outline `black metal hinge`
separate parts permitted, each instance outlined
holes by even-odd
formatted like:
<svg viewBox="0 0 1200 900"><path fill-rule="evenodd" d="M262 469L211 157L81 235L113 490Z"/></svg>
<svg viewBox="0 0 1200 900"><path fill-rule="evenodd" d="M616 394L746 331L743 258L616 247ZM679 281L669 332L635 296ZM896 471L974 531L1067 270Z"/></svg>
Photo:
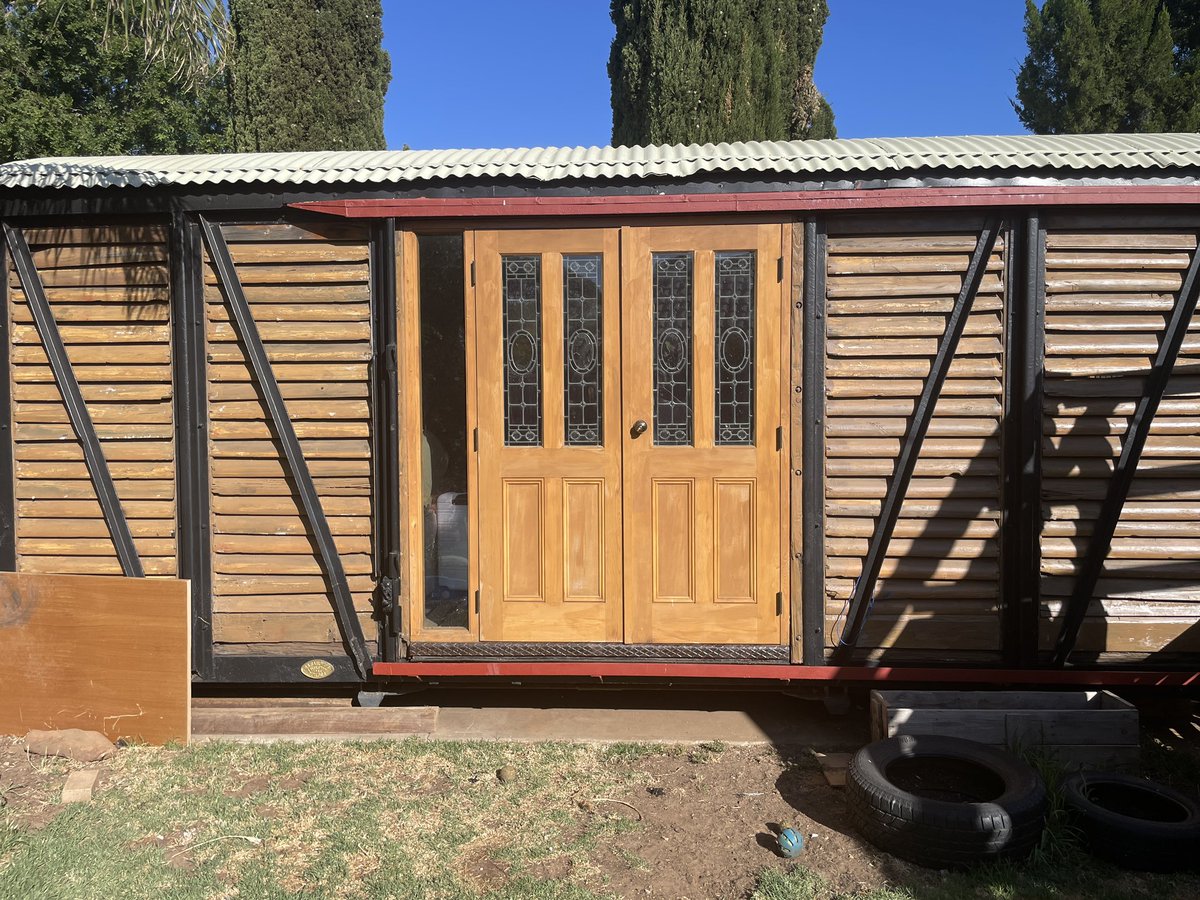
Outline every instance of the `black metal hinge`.
<svg viewBox="0 0 1200 900"><path fill-rule="evenodd" d="M473 428L472 438L473 450L474 452L478 452L479 447L478 436L478 428Z"/></svg>
<svg viewBox="0 0 1200 900"><path fill-rule="evenodd" d="M474 593L474 598L475 614L477 617L480 613L480 595L481 593L479 589L476 589Z"/></svg>
<svg viewBox="0 0 1200 900"><path fill-rule="evenodd" d="M783 448L783 430L782 426L778 426L776 430L776 450L780 452Z"/></svg>
<svg viewBox="0 0 1200 900"><path fill-rule="evenodd" d="M782 256L777 258L777 282L781 283L783 281L784 267L784 260Z"/></svg>
<svg viewBox="0 0 1200 900"><path fill-rule="evenodd" d="M776 597L776 615L781 617L783 610L783 596L782 592L777 592Z"/></svg>
<svg viewBox="0 0 1200 900"><path fill-rule="evenodd" d="M470 264L470 283L473 288L476 284L476 263L473 259Z"/></svg>

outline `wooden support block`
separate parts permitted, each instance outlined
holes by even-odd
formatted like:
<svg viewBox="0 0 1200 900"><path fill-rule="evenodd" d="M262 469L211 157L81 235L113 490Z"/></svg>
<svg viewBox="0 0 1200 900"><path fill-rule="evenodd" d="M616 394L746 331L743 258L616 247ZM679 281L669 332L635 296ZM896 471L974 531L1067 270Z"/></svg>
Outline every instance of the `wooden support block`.
<svg viewBox="0 0 1200 900"><path fill-rule="evenodd" d="M63 789L61 803L91 802L94 790L99 774L99 769L88 769L70 772Z"/></svg>
<svg viewBox="0 0 1200 900"><path fill-rule="evenodd" d="M828 784L833 787L844 787L846 782L848 767L853 754L838 752L830 753L814 752L814 755L821 766L823 774Z"/></svg>
<svg viewBox="0 0 1200 900"><path fill-rule="evenodd" d="M432 734L436 725L437 712L435 707L316 708L304 707L266 708L257 707L227 708L194 708L192 715L192 736L236 736L240 738L304 735L368 736L374 738L420 734Z"/></svg>

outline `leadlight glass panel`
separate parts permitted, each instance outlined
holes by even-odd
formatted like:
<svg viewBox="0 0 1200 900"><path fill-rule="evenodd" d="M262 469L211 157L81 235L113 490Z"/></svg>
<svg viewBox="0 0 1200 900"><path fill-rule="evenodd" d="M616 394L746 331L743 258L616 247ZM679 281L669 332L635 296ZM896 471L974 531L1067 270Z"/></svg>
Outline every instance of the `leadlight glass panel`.
<svg viewBox="0 0 1200 900"><path fill-rule="evenodd" d="M540 446L542 440L541 309L541 257L536 255L522 256L502 256L504 311L504 334L505 444L511 446Z"/></svg>
<svg viewBox="0 0 1200 900"><path fill-rule="evenodd" d="M564 394L565 444L571 446L588 446L601 445L603 441L602 394L603 356L602 333L602 309L603 295L601 255L563 255L564 363Z"/></svg>
<svg viewBox="0 0 1200 900"><path fill-rule="evenodd" d="M653 253L652 266L653 277L652 294L654 322L654 444L659 445L689 446L692 442L693 422L692 387L693 254L689 252Z"/></svg>
<svg viewBox="0 0 1200 900"><path fill-rule="evenodd" d="M719 445L752 445L754 440L755 340L755 254L752 250L715 253L715 376L714 380L715 442Z"/></svg>

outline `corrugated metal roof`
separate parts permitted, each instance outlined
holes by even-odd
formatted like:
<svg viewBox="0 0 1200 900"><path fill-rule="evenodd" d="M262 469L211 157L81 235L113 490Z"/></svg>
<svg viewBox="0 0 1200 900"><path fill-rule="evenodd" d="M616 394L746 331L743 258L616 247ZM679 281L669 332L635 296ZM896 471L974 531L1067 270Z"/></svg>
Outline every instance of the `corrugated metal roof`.
<svg viewBox="0 0 1200 900"><path fill-rule="evenodd" d="M739 143L675 146L278 153L54 158L17 161L0 165L0 187L62 188L240 184L381 184L473 177L520 177L543 183L564 179L622 179L654 176L683 178L705 172L749 172L791 174L901 174L915 171L952 170L960 174L993 170L1135 170L1152 173L1200 166L1200 134L1017 136L978 136Z"/></svg>

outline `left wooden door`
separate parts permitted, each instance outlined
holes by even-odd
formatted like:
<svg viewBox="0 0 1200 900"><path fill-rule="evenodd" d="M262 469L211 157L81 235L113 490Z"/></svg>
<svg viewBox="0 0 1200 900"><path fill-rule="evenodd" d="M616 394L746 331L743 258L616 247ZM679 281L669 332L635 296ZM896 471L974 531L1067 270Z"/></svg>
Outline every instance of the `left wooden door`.
<svg viewBox="0 0 1200 900"><path fill-rule="evenodd" d="M475 297L479 529L480 637L484 641L615 642L623 639L620 383L619 235L615 229L475 232Z"/></svg>

